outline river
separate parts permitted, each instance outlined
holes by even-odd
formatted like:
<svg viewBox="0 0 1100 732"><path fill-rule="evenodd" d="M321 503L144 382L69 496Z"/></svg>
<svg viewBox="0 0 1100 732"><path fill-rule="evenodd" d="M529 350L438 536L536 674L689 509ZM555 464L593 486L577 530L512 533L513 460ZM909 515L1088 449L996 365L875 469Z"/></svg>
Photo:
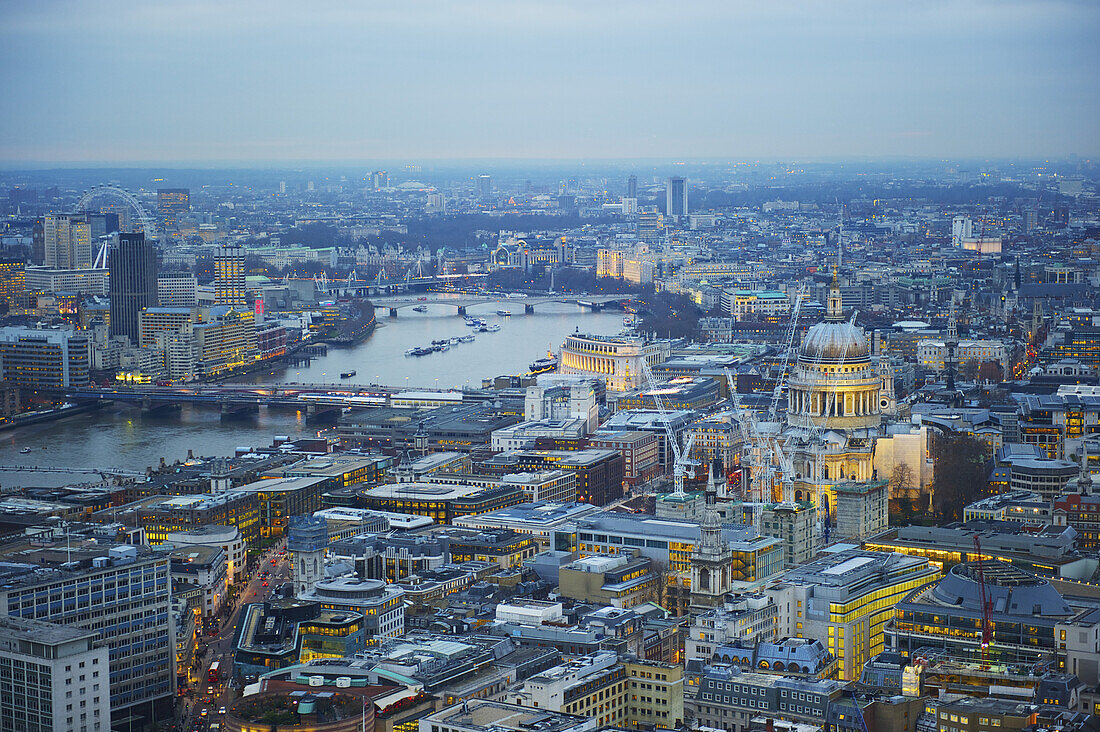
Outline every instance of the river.
<svg viewBox="0 0 1100 732"><path fill-rule="evenodd" d="M282 366L239 379L254 383L305 383L376 384L401 387L440 388L479 387L483 378L525 372L529 363L560 347L566 336L579 327L583 332L613 334L622 329L622 311L592 312L578 306L563 304L538 305L535 313L525 314L522 300L469 307L468 314L502 326L498 333L477 333L475 342L458 344L446 352L416 358L403 355L409 348L472 332L451 305L429 304L424 314L404 307L397 318L387 318L383 300L378 300L378 329L362 343L348 348L330 348L327 355L300 367ZM50 468L113 468L140 471L165 461L185 460L189 449L196 455L231 455L236 447L269 445L274 435L302 436L317 431L298 414L262 409L252 418L223 422L216 407L185 405L174 415L143 415L137 407L121 405L0 433L0 486L57 486L97 479L95 475L12 470L11 465ZM357 371L354 378L340 380L340 372ZM495 315L499 308L513 312L511 317ZM24 445L33 449L27 454L20 453Z"/></svg>

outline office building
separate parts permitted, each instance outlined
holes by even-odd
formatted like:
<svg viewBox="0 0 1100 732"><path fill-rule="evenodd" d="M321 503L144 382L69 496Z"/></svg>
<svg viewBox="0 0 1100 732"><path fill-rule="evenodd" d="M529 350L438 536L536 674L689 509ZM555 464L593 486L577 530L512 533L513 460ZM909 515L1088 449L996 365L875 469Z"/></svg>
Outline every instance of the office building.
<svg viewBox="0 0 1100 732"><path fill-rule="evenodd" d="M113 241L108 254L109 270L110 316L109 327L112 336L125 336L134 344L139 344L139 315L143 308L157 306L157 252L151 242L146 241L144 233L120 233Z"/></svg>
<svg viewBox="0 0 1100 732"><path fill-rule="evenodd" d="M519 503L515 505L475 515L456 518L453 522L455 526L486 529L495 528L506 528L531 535L545 548L550 547L552 534L556 529L567 530L579 519L596 512L598 507L587 504L576 503L564 504L536 502L538 503Z"/></svg>
<svg viewBox="0 0 1100 732"><path fill-rule="evenodd" d="M528 678L520 691L508 695L507 699L526 707L591 717L604 727L634 727L644 725L660 728L677 728L683 720L683 672L681 667L659 662L624 659L621 663L615 651L601 651L573 659Z"/></svg>
<svg viewBox="0 0 1100 732"><path fill-rule="evenodd" d="M255 315L251 309L238 310L229 305L210 308L207 319L193 325L193 349L196 375L212 376L254 363L258 355Z"/></svg>
<svg viewBox="0 0 1100 732"><path fill-rule="evenodd" d="M247 305L247 294L245 276L245 251L242 245L236 244L228 244L217 247L214 257L215 283L215 303L219 305L225 305L237 308Z"/></svg>
<svg viewBox="0 0 1100 732"><path fill-rule="evenodd" d="M491 175L483 174L477 178L477 191L479 202L485 204L491 202L492 196L492 184Z"/></svg>
<svg viewBox="0 0 1100 732"><path fill-rule="evenodd" d="M524 491L517 485L501 485L488 488L467 484L398 483L362 490L357 495L357 506L369 510L384 511L431 517L436 523L449 524L458 517L475 515L517 504L527 500Z"/></svg>
<svg viewBox="0 0 1100 732"><path fill-rule="evenodd" d="M699 522L665 520L643 515L603 511L576 519L573 525L554 530L551 548L559 551L578 552L581 557L635 550L684 579L686 587L692 571L691 560L697 546L701 544L702 530ZM784 561L781 543L773 537L760 536L750 527L722 525L720 529L720 543L734 553L734 569L730 581L736 583L756 582L773 576L780 572Z"/></svg>
<svg viewBox="0 0 1100 732"><path fill-rule="evenodd" d="M784 546L785 568L797 567L811 560L817 553L821 540L818 531L817 511L812 502L806 501L799 503L791 501L765 506L761 512L761 530L763 534L780 539Z"/></svg>
<svg viewBox="0 0 1100 732"><path fill-rule="evenodd" d="M91 232L91 227L82 213L48 214L44 221L44 245L45 251L44 264L48 267L62 269L86 269L92 267L94 255Z"/></svg>
<svg viewBox="0 0 1100 732"><path fill-rule="evenodd" d="M26 268L24 274L26 291L30 293L47 293L66 292L84 295L104 296L108 294L108 268L85 268L81 269L31 266Z"/></svg>
<svg viewBox="0 0 1100 732"><path fill-rule="evenodd" d="M562 374L578 374L603 381L608 391L627 391L644 385L643 359L651 368L668 358L670 346L667 341L650 341L640 337L588 335L578 333L567 337L561 348L561 363L558 371Z"/></svg>
<svg viewBox="0 0 1100 732"><path fill-rule="evenodd" d="M319 603L324 610L353 612L363 615L363 646L374 646L389 638L395 638L404 634L405 612L404 603L405 591L398 585L375 579L361 579L351 575L317 582L313 589L299 596L299 600Z"/></svg>
<svg viewBox="0 0 1100 732"><path fill-rule="evenodd" d="M375 190L389 187L390 183L389 176L387 171L374 171L371 176L372 186Z"/></svg>
<svg viewBox="0 0 1100 732"><path fill-rule="evenodd" d="M0 301L11 304L16 297L26 292L26 264L24 260L16 258L2 257L0 261Z"/></svg>
<svg viewBox="0 0 1100 732"><path fill-rule="evenodd" d="M107 730L110 724L110 701L107 681L109 662L107 645L97 644L99 632L26 618L0 616L0 729L4 732L78 732L82 730Z"/></svg>
<svg viewBox="0 0 1100 732"><path fill-rule="evenodd" d="M188 188L157 188L157 208L159 223L162 232L171 233L180 231L183 220L190 212L190 193Z"/></svg>
<svg viewBox="0 0 1100 732"><path fill-rule="evenodd" d="M626 197L628 198L637 199L637 194L638 182L636 174L632 174L628 177L627 184L627 188Z"/></svg>
<svg viewBox="0 0 1100 732"><path fill-rule="evenodd" d="M657 584L660 575L651 559L626 554L589 556L560 567L558 573L558 593L562 596L579 602L618 608L629 608L658 599Z"/></svg>
<svg viewBox="0 0 1100 732"><path fill-rule="evenodd" d="M246 545L254 545L260 539L259 498L256 492L233 490L224 493L172 496L154 496L123 507L111 514L111 518L132 526L144 527L147 540L153 546L167 541L169 536L182 532L192 532L205 526L216 525L237 528Z"/></svg>
<svg viewBox="0 0 1100 732"><path fill-rule="evenodd" d="M575 474L575 497L577 501L603 506L623 496L623 459L621 454L614 451L588 448L581 450L530 450L503 452L478 464L478 470L488 474L502 475L527 471L540 472L547 470L560 470Z"/></svg>
<svg viewBox="0 0 1100 732"><path fill-rule="evenodd" d="M366 644L365 620L361 612L326 608L318 601L295 599L274 599L259 603L247 604L241 614L239 638L236 644L233 660L235 673L239 675L257 675L316 659L340 659L362 651Z"/></svg>
<svg viewBox="0 0 1100 732"><path fill-rule="evenodd" d="M864 663L885 649L884 626L893 616L895 606L912 591L940 577L939 570L925 558L856 550L848 550L829 555L783 573L782 581L764 590L780 608L778 635L824 639L830 652L840 660L839 678L846 680L857 678Z"/></svg>
<svg viewBox="0 0 1100 732"><path fill-rule="evenodd" d="M677 222L688 213L688 199L687 180L683 177L674 176L668 178L666 182L666 206L665 211L667 216L671 217Z"/></svg>
<svg viewBox="0 0 1100 732"><path fill-rule="evenodd" d="M84 332L67 329L39 329L23 327L0 327L0 379L24 388L37 389L65 389L87 386L89 382L90 354L89 336Z"/></svg>
<svg viewBox="0 0 1100 732"><path fill-rule="evenodd" d="M180 548L197 546L221 549L225 556L227 583L231 585L240 582L243 578L246 560L246 544L238 527L213 524L196 527L186 531L170 532L163 534L163 543Z"/></svg>
<svg viewBox="0 0 1100 732"><path fill-rule="evenodd" d="M952 224L952 242L953 246L958 247L962 246L962 242L972 238L973 234L973 224L970 217L961 215L953 217Z"/></svg>
<svg viewBox="0 0 1100 732"><path fill-rule="evenodd" d="M1091 605L1072 607L1051 582L1001 561L987 560L957 564L938 582L911 591L895 606L893 622L885 627L892 651L912 652L924 646L943 648L960 659L982 660L983 621L982 602L987 601L993 641L985 653L999 664L1022 664L1049 663L1058 657L1064 658L1064 637L1057 633L1060 624L1090 619L1087 626L1094 631L1100 621Z"/></svg>
<svg viewBox="0 0 1100 732"><path fill-rule="evenodd" d="M192 607L198 611L207 623L215 624L227 598L227 555L220 547L212 546L193 545L172 550L169 554L170 562L170 571L174 594L184 594L195 592Z"/></svg>
<svg viewBox="0 0 1100 732"><path fill-rule="evenodd" d="M178 307L189 308L197 305L197 280L192 273L184 271L166 271L157 275L157 305L164 307Z"/></svg>
<svg viewBox="0 0 1100 732"><path fill-rule="evenodd" d="M745 672L735 665L716 664L712 666L694 661L687 666L689 690L685 699L685 712L693 713L698 724L711 728L743 732L749 732L752 718L763 716L791 722L821 725L829 710L841 697L844 685L833 679L808 679L790 678L767 673ZM852 728L829 727L834 731L858 729L853 722Z"/></svg>
<svg viewBox="0 0 1100 732"><path fill-rule="evenodd" d="M70 541L43 547L28 547L25 542L16 553L6 551L4 568L0 571L0 616L34 619L94 632L108 640L108 669L75 668L68 672L77 692L83 682L87 688L99 683L102 691L110 695L110 712L117 721L133 714L146 719L161 718L172 709L176 678L175 669L174 629L170 614L169 558L140 546Z"/></svg>
<svg viewBox="0 0 1100 732"><path fill-rule="evenodd" d="M549 710L485 699L473 699L430 713L420 719L418 732L531 732L534 728L541 732L595 732L598 726L595 718L577 715L557 713Z"/></svg>

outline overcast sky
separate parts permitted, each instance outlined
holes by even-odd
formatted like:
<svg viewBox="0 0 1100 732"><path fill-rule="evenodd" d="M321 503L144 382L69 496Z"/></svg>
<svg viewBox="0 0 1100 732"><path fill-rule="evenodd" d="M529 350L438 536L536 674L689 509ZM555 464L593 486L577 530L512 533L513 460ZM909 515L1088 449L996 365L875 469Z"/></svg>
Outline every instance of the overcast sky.
<svg viewBox="0 0 1100 732"><path fill-rule="evenodd" d="M1039 157L1100 154L1100 3L1093 0L904 0L736 1L508 0L345 2L263 0L19 2L0 0L0 95L0 162L263 162L481 158L628 158L819 159L852 157Z"/></svg>

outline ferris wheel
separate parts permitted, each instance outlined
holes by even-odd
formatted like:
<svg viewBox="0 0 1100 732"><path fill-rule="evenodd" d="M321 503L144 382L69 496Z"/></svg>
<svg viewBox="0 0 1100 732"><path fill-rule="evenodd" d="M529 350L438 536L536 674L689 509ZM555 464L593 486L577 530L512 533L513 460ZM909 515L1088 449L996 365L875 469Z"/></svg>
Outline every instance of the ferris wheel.
<svg viewBox="0 0 1100 732"><path fill-rule="evenodd" d="M140 224L147 240L158 240L159 232L155 220L135 197L125 189L118 186L104 184L96 186L85 192L81 197L76 205L76 210L81 212L86 211L89 204L96 198L107 197L118 200L128 205L132 210Z"/></svg>

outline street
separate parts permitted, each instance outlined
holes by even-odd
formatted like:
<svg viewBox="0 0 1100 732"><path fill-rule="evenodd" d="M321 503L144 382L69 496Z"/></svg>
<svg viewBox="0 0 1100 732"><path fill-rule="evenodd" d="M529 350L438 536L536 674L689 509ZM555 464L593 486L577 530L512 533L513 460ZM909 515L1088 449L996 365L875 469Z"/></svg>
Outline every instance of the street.
<svg viewBox="0 0 1100 732"><path fill-rule="evenodd" d="M250 603L261 602L271 597L272 591L290 580L290 566L286 555L279 554L285 544L281 542L260 556L258 563L251 571L234 600L231 611L216 636L205 636L208 644L198 664L202 678L192 686L193 692L190 698L184 700L180 712L178 729L191 731L204 729L212 722L220 722L219 710L239 697L239 688L231 688L243 684L242 680L236 680L233 668L233 641L243 608ZM207 671L213 662L219 662L221 681L217 684L213 696L207 693L209 684L206 678ZM261 578L261 573L271 573L267 578ZM205 708L207 714L204 718L201 713ZM202 700L210 698L208 702Z"/></svg>

